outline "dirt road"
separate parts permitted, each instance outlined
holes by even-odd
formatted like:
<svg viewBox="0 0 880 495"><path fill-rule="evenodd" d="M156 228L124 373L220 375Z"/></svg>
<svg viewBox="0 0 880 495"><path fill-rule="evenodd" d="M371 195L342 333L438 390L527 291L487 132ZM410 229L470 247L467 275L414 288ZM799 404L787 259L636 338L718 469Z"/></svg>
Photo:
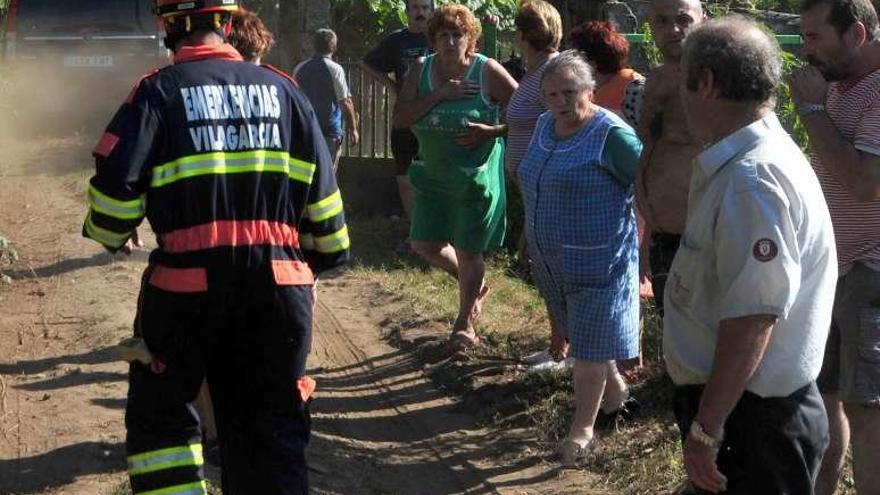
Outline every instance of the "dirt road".
<svg viewBox="0 0 880 495"><path fill-rule="evenodd" d="M125 402L127 365L114 360L113 345L130 334L139 277L146 263L145 251L129 257L111 255L80 236L86 179L92 167L89 152L92 136L74 136L57 139L0 143L0 232L12 240L21 260L0 268L13 282L0 284L0 494L125 494L123 413ZM371 283L344 275L321 283L311 369L320 386L314 406L314 437L309 453L315 493L325 494L583 493L585 474L560 472L536 455L523 456L522 443L528 432L488 430L477 426L473 417L457 413L456 402L427 379L421 365L408 354L390 346L381 338L380 325L388 310L376 301Z"/></svg>

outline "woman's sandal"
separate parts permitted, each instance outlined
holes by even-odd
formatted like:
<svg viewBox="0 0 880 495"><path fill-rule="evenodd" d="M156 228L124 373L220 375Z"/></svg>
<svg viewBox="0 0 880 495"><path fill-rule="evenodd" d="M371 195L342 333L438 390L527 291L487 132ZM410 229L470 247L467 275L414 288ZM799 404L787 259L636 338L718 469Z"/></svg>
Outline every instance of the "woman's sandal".
<svg viewBox="0 0 880 495"><path fill-rule="evenodd" d="M454 331L450 336L447 344L452 352L461 352L479 346L480 342L480 338L475 333L471 333L465 330Z"/></svg>
<svg viewBox="0 0 880 495"><path fill-rule="evenodd" d="M599 430L609 431L618 429L621 424L632 420L638 413L641 408L641 404L630 395L618 408L611 412L607 412L600 410L595 423L595 428Z"/></svg>
<svg viewBox="0 0 880 495"><path fill-rule="evenodd" d="M593 450L595 446L595 437L581 445L569 438L564 439L557 448L556 453L559 459L561 465L565 468L577 468L580 461L586 458Z"/></svg>

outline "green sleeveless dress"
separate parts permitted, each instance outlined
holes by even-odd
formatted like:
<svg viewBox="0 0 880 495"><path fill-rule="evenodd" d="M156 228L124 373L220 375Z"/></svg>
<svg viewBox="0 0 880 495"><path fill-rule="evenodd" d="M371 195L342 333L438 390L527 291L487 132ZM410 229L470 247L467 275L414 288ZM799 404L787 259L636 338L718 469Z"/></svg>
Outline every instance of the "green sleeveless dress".
<svg viewBox="0 0 880 495"><path fill-rule="evenodd" d="M457 249L471 253L482 253L501 246L504 238L506 209L503 162L504 147L502 138L490 140L475 149L465 149L455 142L456 136L467 131L467 122L497 124L499 119L499 106L488 101L484 93L483 69L488 58L477 53L464 78L480 85L481 91L471 98L443 102L435 106L411 128L419 143L420 160L410 166L408 176L415 192L415 203L412 214L411 241L449 243ZM422 96L432 91L431 76L435 55L426 58L417 92Z"/></svg>

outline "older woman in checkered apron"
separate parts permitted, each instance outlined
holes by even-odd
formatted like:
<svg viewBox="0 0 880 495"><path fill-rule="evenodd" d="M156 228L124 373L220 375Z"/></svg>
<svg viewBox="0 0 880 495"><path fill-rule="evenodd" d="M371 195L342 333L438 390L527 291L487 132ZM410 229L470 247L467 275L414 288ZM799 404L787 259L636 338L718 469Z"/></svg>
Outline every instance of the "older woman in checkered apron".
<svg viewBox="0 0 880 495"><path fill-rule="evenodd" d="M633 210L633 180L642 146L633 130L616 115L591 103L594 82L590 66L576 51L567 51L548 63L542 81L542 95L549 111L540 117L528 153L520 165L519 174L525 207L527 240L533 257L533 271L541 294L546 302L551 322L551 352L557 360L569 355L575 357L574 376L576 409L568 435L558 449L563 464L574 464L591 450L594 426L599 409L611 412L621 407L628 399L627 386L615 367L615 361L633 358L639 355L639 278L636 222Z"/></svg>

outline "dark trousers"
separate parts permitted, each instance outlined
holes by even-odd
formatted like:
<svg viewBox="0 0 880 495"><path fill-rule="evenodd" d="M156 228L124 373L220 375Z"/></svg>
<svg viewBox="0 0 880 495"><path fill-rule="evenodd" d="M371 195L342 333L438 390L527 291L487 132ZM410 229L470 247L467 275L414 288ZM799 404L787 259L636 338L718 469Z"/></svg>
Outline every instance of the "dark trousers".
<svg viewBox="0 0 880 495"><path fill-rule="evenodd" d="M649 253L649 259L651 274L652 289L654 296L655 304L661 316L664 314L664 299L665 287L669 272L676 253L679 247L681 236L675 234L655 233L651 235L651 243Z"/></svg>
<svg viewBox="0 0 880 495"><path fill-rule="evenodd" d="M419 144L414 134L408 129L393 129L390 140L391 148L395 163L397 176L406 176L411 162L417 157L419 150Z"/></svg>
<svg viewBox="0 0 880 495"><path fill-rule="evenodd" d="M224 495L274 494L307 494L308 484L305 451L310 432L308 409L297 387L297 380L304 375L307 355L311 345L312 311L311 286L276 286L270 269L248 271L207 291L169 292L144 281L135 329L143 337L154 357L154 365L131 364L126 422L130 481L134 494L176 487L174 493L198 493L203 477L199 421L190 404L196 397L202 381L206 376L213 402L223 465L222 486Z"/></svg>
<svg viewBox="0 0 880 495"><path fill-rule="evenodd" d="M775 398L762 398L750 392L745 392L731 413L724 426L725 436L717 460L718 469L728 478L726 494L745 495L809 495L814 493L814 485L828 441L828 421L822 400L814 382L785 397ZM684 441L697 412L704 386L684 386L675 388L674 411Z"/></svg>

